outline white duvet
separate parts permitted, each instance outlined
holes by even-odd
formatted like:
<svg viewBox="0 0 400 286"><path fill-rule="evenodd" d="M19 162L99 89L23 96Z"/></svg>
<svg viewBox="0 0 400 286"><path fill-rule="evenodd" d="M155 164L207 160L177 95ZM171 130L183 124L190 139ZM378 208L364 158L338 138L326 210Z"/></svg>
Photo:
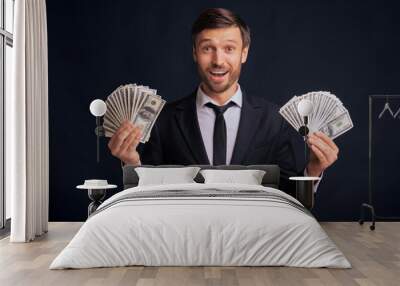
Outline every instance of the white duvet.
<svg viewBox="0 0 400 286"><path fill-rule="evenodd" d="M314 217L294 204L301 204L291 197L278 190L261 186L232 184L200 184L195 183L158 186L144 186L128 189L117 194L107 200L99 207L98 212L86 221L72 240L50 265L50 269L106 267L134 265L157 266L208 266L281 266L351 268L350 264L341 252L326 234ZM279 198L267 199L250 197L199 197L183 196L121 200L123 198L151 191L160 193L170 190L175 190L207 193L211 189L225 191L255 190L262 191Z"/></svg>

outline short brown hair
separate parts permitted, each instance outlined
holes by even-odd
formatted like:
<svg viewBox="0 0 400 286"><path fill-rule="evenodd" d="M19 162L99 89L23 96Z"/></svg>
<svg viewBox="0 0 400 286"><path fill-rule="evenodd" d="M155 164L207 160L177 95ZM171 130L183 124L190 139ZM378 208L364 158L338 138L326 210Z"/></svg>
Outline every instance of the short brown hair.
<svg viewBox="0 0 400 286"><path fill-rule="evenodd" d="M210 8L203 11L196 20L193 24L192 29L192 39L193 47L195 47L195 43L197 35L203 30L208 29L225 28L235 26L240 29L243 45L243 47L248 47L250 44L250 30L246 23L236 14L231 11L227 9L221 8Z"/></svg>

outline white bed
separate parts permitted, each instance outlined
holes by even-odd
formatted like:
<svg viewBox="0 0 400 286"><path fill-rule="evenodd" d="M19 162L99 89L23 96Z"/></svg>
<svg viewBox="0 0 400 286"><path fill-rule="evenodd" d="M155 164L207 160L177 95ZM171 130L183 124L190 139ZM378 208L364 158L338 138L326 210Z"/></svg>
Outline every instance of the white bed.
<svg viewBox="0 0 400 286"><path fill-rule="evenodd" d="M108 199L99 207L98 211L87 220L72 240L50 265L50 269L106 267L135 265L156 266L278 266L350 268L350 263L327 235L313 216L292 197L276 189L262 186L234 184L209 184L189 183L151 186L139 186L125 190Z"/></svg>

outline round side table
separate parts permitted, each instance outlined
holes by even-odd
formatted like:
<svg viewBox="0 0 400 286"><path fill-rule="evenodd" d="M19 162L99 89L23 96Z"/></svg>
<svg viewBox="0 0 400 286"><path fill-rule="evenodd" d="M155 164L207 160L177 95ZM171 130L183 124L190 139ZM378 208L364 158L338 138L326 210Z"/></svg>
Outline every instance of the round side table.
<svg viewBox="0 0 400 286"><path fill-rule="evenodd" d="M319 177L297 176L299 177L289 177L289 181L290 180L296 181L296 199L302 203L308 210L312 209L314 205L314 193L313 188L314 182L320 180L320 177Z"/></svg>
<svg viewBox="0 0 400 286"><path fill-rule="evenodd" d="M75 188L80 189L86 189L88 192L88 197L90 198L91 202L88 207L88 217L99 207L106 195L106 190L111 189L118 187L116 185L96 186L84 185L80 185Z"/></svg>

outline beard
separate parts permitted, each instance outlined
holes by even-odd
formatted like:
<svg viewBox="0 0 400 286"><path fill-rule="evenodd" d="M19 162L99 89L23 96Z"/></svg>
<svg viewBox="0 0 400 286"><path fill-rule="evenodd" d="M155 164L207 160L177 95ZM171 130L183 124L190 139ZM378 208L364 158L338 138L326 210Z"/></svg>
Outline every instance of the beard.
<svg viewBox="0 0 400 286"><path fill-rule="evenodd" d="M234 69L230 69L227 74L228 79L223 83L219 84L212 81L209 77L209 71L213 69L223 69L222 67L215 65L208 67L204 72L199 65L197 66L199 75L203 83L208 90L214 93L222 93L229 89L233 85L237 82L240 76L241 70L241 65L240 63L238 67Z"/></svg>

